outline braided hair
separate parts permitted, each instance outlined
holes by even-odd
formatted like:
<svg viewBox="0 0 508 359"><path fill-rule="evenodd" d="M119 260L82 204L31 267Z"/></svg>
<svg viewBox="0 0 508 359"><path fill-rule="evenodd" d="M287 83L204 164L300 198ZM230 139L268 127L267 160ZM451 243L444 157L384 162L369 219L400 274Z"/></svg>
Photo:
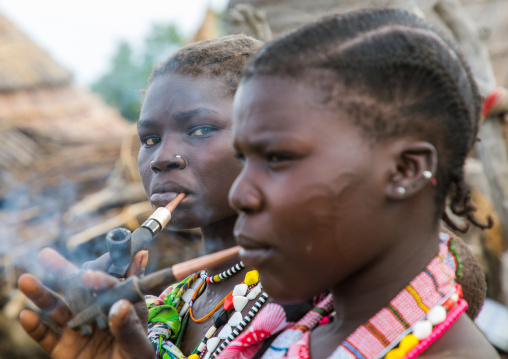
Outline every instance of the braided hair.
<svg viewBox="0 0 508 359"><path fill-rule="evenodd" d="M436 194L437 211L436 218L441 217L453 230L466 231L451 220L444 209L447 196L453 213L482 228L487 228L492 225L490 217L486 225L479 222L473 215L475 208L470 202L470 195L464 181L463 166L466 157L476 141L480 115L480 97L469 68L454 44L425 21L408 12L397 9L375 9L355 12L329 17L294 31L270 43L257 54L246 71L244 82L256 76L272 75L302 79L320 87L324 104L338 106L374 141L402 135L413 135L432 143L439 152L438 167L435 176L437 181ZM348 90L334 93L337 87Z"/></svg>
<svg viewBox="0 0 508 359"><path fill-rule="evenodd" d="M155 79L163 75L170 74L176 74L194 77L203 76L219 79L224 82L229 90L229 95L233 97L241 79L243 71L249 60L262 46L262 42L246 35L232 35L214 39L201 41L189 44L170 56L164 61L155 67L148 81L148 87L152 84Z"/></svg>

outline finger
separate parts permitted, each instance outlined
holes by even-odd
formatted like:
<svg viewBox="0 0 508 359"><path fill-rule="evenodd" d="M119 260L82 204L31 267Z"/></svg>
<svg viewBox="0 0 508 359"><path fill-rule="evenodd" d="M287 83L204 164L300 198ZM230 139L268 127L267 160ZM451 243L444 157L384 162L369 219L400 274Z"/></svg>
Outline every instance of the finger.
<svg viewBox="0 0 508 359"><path fill-rule="evenodd" d="M138 252L134 257L126 277L134 276L133 275L140 277L144 276L148 260L148 255L149 257L148 251L144 250L139 252Z"/></svg>
<svg viewBox="0 0 508 359"><path fill-rule="evenodd" d="M51 353L58 341L58 337L57 334L41 321L37 314L29 310L25 309L26 310L21 311L19 317L19 321L22 327L28 335L42 347L47 353Z"/></svg>
<svg viewBox="0 0 508 359"><path fill-rule="evenodd" d="M124 358L129 358L154 357L154 350L147 337L146 331L141 323L130 302L126 300L119 300L112 307L109 314L109 320L110 330L118 343L120 352Z"/></svg>
<svg viewBox="0 0 508 359"><path fill-rule="evenodd" d="M57 278L60 278L72 273L78 272L79 269L73 264L56 251L50 248L44 248L39 252L38 257L40 262L43 267Z"/></svg>
<svg viewBox="0 0 508 359"><path fill-rule="evenodd" d="M86 262L82 265L81 269L84 270L94 270L98 271L107 272L112 263L109 252L106 253L93 261L90 261Z"/></svg>
<svg viewBox="0 0 508 359"><path fill-rule="evenodd" d="M82 276L82 280L85 286L92 290L97 291L103 290L111 287L119 283L119 280L116 278L103 272L96 271L90 270L86 270Z"/></svg>
<svg viewBox="0 0 508 359"><path fill-rule="evenodd" d="M43 285L40 281L30 274L22 274L18 281L18 288L39 308L52 320L59 326L63 326L71 319L71 312L63 300L59 295Z"/></svg>

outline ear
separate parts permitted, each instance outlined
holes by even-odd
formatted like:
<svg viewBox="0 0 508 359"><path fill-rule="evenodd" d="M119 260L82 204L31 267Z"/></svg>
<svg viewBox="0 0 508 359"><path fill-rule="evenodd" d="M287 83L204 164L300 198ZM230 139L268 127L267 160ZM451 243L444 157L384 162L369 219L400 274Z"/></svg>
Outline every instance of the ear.
<svg viewBox="0 0 508 359"><path fill-rule="evenodd" d="M392 159L393 159L390 178L387 184L386 190L386 194L389 199L396 200L404 199L412 196L418 193L427 186L435 183L434 175L437 169L438 157L437 152L434 146L427 142L408 142L404 141L399 143L393 147Z"/></svg>

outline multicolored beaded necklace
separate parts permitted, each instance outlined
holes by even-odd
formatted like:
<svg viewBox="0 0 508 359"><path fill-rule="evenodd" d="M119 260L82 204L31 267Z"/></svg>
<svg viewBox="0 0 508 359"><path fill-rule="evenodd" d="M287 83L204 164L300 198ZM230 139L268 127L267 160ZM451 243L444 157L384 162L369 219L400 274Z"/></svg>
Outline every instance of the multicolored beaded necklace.
<svg viewBox="0 0 508 359"><path fill-rule="evenodd" d="M376 314L367 322L359 327L343 342L339 346L329 358L334 359L372 359L376 358L395 359L413 359L444 333L467 308L467 303L461 299L462 293L460 286L455 283L456 272L459 268L458 258L454 255L456 251L452 247L453 240L448 234L440 233L441 244L438 254L417 277L412 280L388 305ZM288 359L303 358L308 352L309 331L296 344L290 347L287 355Z"/></svg>
<svg viewBox="0 0 508 359"><path fill-rule="evenodd" d="M334 359L371 359L375 358L396 359L413 359L444 333L467 308L467 303L461 299L462 293L460 286L455 283L455 278L461 266L453 245L454 239L443 232L440 236L441 243L438 254L417 277L412 280L389 304L351 334L334 352L330 357ZM247 330L233 342L219 355L218 359L229 359L241 357L246 359L253 358L262 345L263 336L269 326L271 335L283 330L263 354L262 359L296 359L309 358L308 342L311 329L318 325L327 324L332 308L332 296L328 295L320 299L316 307L295 324L287 322L280 309L276 303L270 303L259 314ZM271 318L267 323L266 317Z"/></svg>
<svg viewBox="0 0 508 359"><path fill-rule="evenodd" d="M243 269L245 265L241 262L218 275L208 277L206 272L197 273L188 277L182 281L166 288L160 296L146 296L146 302L149 312L148 336L156 350L156 357L163 359L186 359L178 347L182 340L189 318L198 323L213 315L213 325L207 332L205 336L189 358L195 359L215 357L232 340L238 336L255 316L266 301L268 297L262 290L257 271L251 271L247 273L243 282L235 287L210 313L199 319L193 318L192 307L194 302L201 294L207 284L215 283L229 278ZM246 316L242 317L241 312L250 301L260 296ZM213 337L219 327L223 327L217 337ZM225 341L219 346L221 340ZM219 311L223 304L223 309Z"/></svg>

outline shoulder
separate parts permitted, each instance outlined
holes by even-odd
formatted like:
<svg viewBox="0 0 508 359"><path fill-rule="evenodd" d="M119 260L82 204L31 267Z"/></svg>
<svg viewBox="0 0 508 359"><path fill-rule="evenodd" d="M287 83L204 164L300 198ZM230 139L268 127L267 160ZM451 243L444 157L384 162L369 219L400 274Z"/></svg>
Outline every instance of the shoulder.
<svg viewBox="0 0 508 359"><path fill-rule="evenodd" d="M420 357L428 359L445 358L454 358L467 359L471 358L498 359L500 358L495 349L467 315L461 315L451 328L439 339L430 346Z"/></svg>

